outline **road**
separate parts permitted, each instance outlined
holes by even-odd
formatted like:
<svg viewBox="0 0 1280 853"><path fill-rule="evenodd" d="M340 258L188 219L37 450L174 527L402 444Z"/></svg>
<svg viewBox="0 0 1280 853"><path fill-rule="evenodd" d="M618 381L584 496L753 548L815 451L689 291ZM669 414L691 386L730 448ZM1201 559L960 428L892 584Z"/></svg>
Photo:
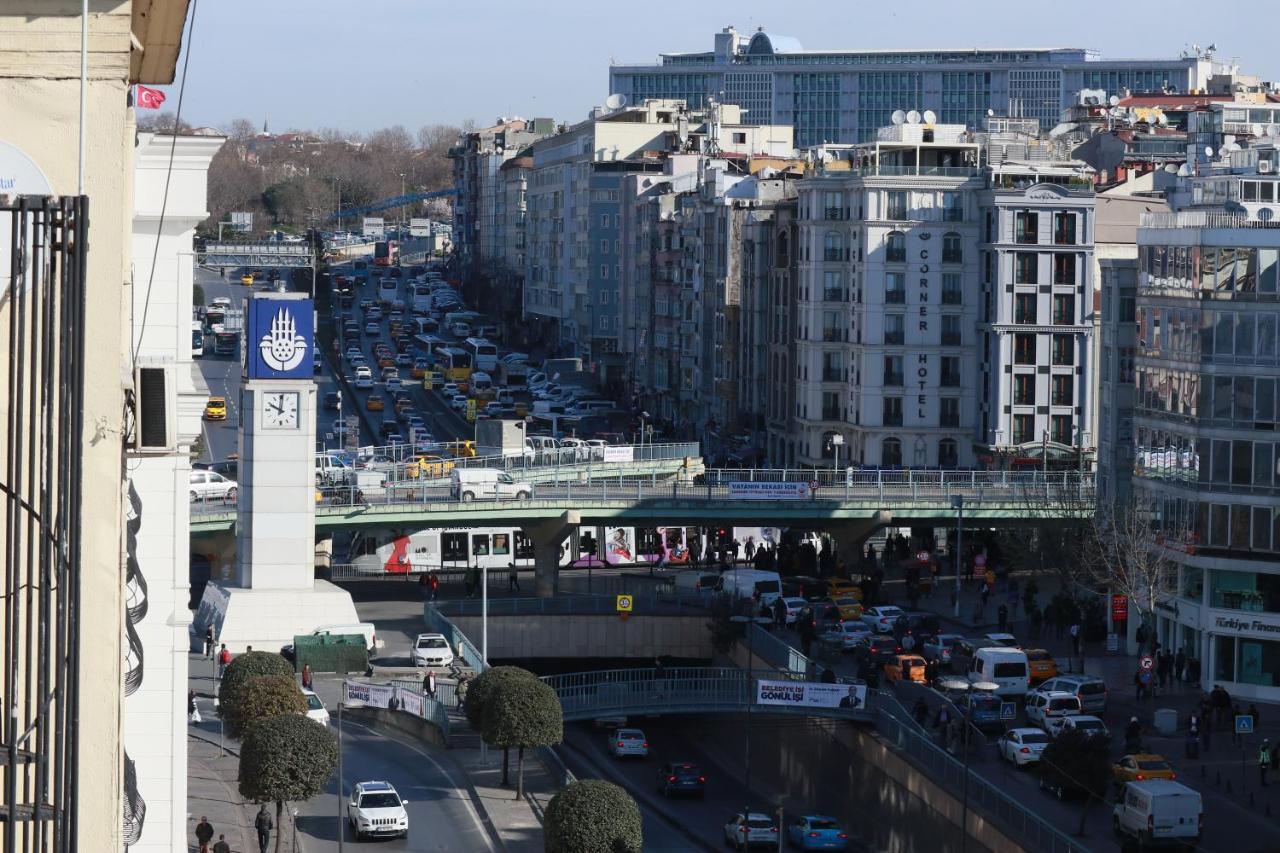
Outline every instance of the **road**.
<svg viewBox="0 0 1280 853"><path fill-rule="evenodd" d="M493 851L495 846L472 801L461 770L447 751L388 734L376 733L363 725L347 720L343 725L344 794L357 782L373 780L389 781L406 801L410 828L408 838L380 841L378 850L414 851ZM323 793L300 805L296 822L308 852L337 850L337 803L335 799L335 784L331 780ZM345 842L355 842L352 833L345 827Z"/></svg>

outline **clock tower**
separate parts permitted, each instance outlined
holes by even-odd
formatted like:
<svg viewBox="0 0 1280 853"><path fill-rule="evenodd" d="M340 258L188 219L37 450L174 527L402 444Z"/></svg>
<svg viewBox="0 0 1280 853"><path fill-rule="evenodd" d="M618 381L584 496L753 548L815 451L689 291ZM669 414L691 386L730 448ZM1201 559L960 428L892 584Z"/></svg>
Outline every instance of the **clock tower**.
<svg viewBox="0 0 1280 853"><path fill-rule="evenodd" d="M321 626L359 622L348 592L315 577L315 505L316 387L313 377L314 317L312 301L300 293L254 293L247 299L242 347L243 375L239 403L239 487L237 503L237 577L235 586L221 586L205 595L222 598L215 606L223 615L220 638L234 652L249 646L273 649Z"/></svg>

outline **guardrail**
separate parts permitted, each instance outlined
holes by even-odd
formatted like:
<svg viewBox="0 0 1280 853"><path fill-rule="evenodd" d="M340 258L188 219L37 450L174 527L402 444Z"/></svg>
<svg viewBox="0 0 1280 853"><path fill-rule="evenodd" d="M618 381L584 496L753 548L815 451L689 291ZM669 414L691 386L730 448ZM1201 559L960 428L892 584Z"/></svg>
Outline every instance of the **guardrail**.
<svg viewBox="0 0 1280 853"><path fill-rule="evenodd" d="M425 695L417 684L403 680L393 680L390 685L364 681L348 680L343 683L343 696L347 694L347 682L364 685L371 688L392 687L397 688L384 697L381 692L375 694L371 693L370 699L363 702L364 706L384 709L417 717L418 715L406 707L404 695L409 694L421 702L424 712L419 716L437 726L440 730L447 746L450 735L450 724L446 707L442 701Z"/></svg>
<svg viewBox="0 0 1280 853"><path fill-rule="evenodd" d="M616 594L594 594L567 592L562 591L557 596L548 598L532 597L512 597L492 598L488 599L488 615L493 616L534 615L618 615ZM632 615L699 615L707 613L708 601L692 596L675 596L667 597L651 592L628 593L632 600ZM483 613L484 602L478 599L456 599L436 603L436 608L446 615L479 616Z"/></svg>
<svg viewBox="0 0 1280 853"><path fill-rule="evenodd" d="M457 655L477 674L483 672L487 666L478 648L434 605L430 603L424 606L424 621L430 630L444 635Z"/></svg>
<svg viewBox="0 0 1280 853"><path fill-rule="evenodd" d="M696 442L631 445L585 445L518 452L510 455L448 456L447 449L426 444L414 445L400 444L359 448L356 452L332 451L327 452L353 463L360 457L388 460L366 467L373 470L379 470L393 477L403 478L403 470L396 467L408 465L416 456L439 456L446 467L459 468L491 468L510 471L598 462L631 463L701 459L700 445ZM429 465L442 463L433 461Z"/></svg>
<svg viewBox="0 0 1280 853"><path fill-rule="evenodd" d="M757 623L752 622L745 625L751 636L743 640L752 654L759 657L777 668L789 677L801 679L816 677L820 670L825 668L787 643L781 638L767 630Z"/></svg>

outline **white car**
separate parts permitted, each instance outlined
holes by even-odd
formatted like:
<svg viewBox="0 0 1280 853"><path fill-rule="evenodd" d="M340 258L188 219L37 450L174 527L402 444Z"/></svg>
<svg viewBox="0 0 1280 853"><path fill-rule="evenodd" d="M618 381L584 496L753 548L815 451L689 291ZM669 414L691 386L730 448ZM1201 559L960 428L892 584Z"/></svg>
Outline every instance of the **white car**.
<svg viewBox="0 0 1280 853"><path fill-rule="evenodd" d="M408 837L408 816L404 806L408 801L401 799L393 786L383 781L368 781L355 784L348 805L348 821L358 841L370 836L393 837Z"/></svg>
<svg viewBox="0 0 1280 853"><path fill-rule="evenodd" d="M365 389L371 389L374 385L371 368L365 366L358 366L355 370L354 384L356 388Z"/></svg>
<svg viewBox="0 0 1280 853"><path fill-rule="evenodd" d="M1055 736L1060 732L1065 721L1069 716L1077 716L1081 714L1081 705L1079 699L1075 694L1063 691L1046 692L1034 691L1028 695L1025 708L1028 722L1039 726L1049 734Z"/></svg>
<svg viewBox="0 0 1280 853"><path fill-rule="evenodd" d="M308 707L306 716L326 726L330 726L330 717L323 703L315 692L307 689L303 689L303 694L306 700Z"/></svg>
<svg viewBox="0 0 1280 853"><path fill-rule="evenodd" d="M1041 729L1025 727L1009 729L997 740L997 746L1000 757L1020 768L1028 764L1039 762L1049 742L1049 736Z"/></svg>
<svg viewBox="0 0 1280 853"><path fill-rule="evenodd" d="M845 620L839 623L832 624L823 632L823 638L831 642L839 642L844 650L848 651L867 643L872 635L871 630L864 623L853 620Z"/></svg>
<svg viewBox="0 0 1280 853"><path fill-rule="evenodd" d="M236 482L227 478L216 472L202 469L191 471L189 477L190 500L192 503L214 501L234 502L238 494L238 486Z"/></svg>
<svg viewBox="0 0 1280 853"><path fill-rule="evenodd" d="M459 392L459 385L455 382L447 382L443 384L442 393L446 398L451 398Z"/></svg>
<svg viewBox="0 0 1280 853"><path fill-rule="evenodd" d="M1012 634L1006 633L989 633L984 636L994 646L1017 649L1021 649L1022 647L1018 640Z"/></svg>
<svg viewBox="0 0 1280 853"><path fill-rule="evenodd" d="M802 609L808 604L807 600L801 597L785 597L781 599L785 608L785 621L787 625L793 625L796 621Z"/></svg>
<svg viewBox="0 0 1280 853"><path fill-rule="evenodd" d="M454 661L454 655L447 640L444 635L437 633L425 633L417 635L411 652L411 658L414 666L447 666Z"/></svg>
<svg viewBox="0 0 1280 853"><path fill-rule="evenodd" d="M755 845L768 845L775 848L778 844L779 830L772 818L765 814L752 812L747 814L737 813L724 825L724 836L726 844L737 849L745 849Z"/></svg>
<svg viewBox="0 0 1280 853"><path fill-rule="evenodd" d="M904 614L904 610L895 606L888 605L884 606L874 606L865 609L862 618L865 623L874 631L881 633L891 633L897 619Z"/></svg>
<svg viewBox="0 0 1280 853"><path fill-rule="evenodd" d="M460 413L466 411L468 397L461 394L455 394L451 399L449 404L451 408Z"/></svg>
<svg viewBox="0 0 1280 853"><path fill-rule="evenodd" d="M642 730L636 729L618 729L612 735L610 741L610 749L615 757L621 758L626 757L647 757L649 753L649 744Z"/></svg>

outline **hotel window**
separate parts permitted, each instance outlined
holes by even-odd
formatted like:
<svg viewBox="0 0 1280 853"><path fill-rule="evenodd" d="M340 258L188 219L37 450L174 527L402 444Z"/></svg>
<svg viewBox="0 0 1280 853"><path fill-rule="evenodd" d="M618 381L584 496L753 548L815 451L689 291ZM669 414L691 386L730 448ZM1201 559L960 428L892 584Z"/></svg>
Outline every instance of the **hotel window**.
<svg viewBox="0 0 1280 853"><path fill-rule="evenodd" d="M1014 322L1018 324L1025 324L1034 325L1037 321L1037 310L1038 296L1034 294L1016 294L1014 305Z"/></svg>
<svg viewBox="0 0 1280 853"><path fill-rule="evenodd" d="M1054 216L1054 243L1058 245L1075 245L1077 241L1077 234L1076 227L1077 217L1075 213L1057 212Z"/></svg>
<svg viewBox="0 0 1280 853"><path fill-rule="evenodd" d="M944 346L960 346L962 342L960 315L948 314L944 314L941 318L941 344Z"/></svg>
<svg viewBox="0 0 1280 853"><path fill-rule="evenodd" d="M1024 444L1034 440L1034 424L1035 420L1034 415L1028 414L1015 414L1013 417L1013 444Z"/></svg>
<svg viewBox="0 0 1280 853"><path fill-rule="evenodd" d="M1056 325L1070 325L1075 323L1075 297L1071 294L1054 294L1053 301L1052 323Z"/></svg>
<svg viewBox="0 0 1280 853"><path fill-rule="evenodd" d="M890 191L886 193L886 219L891 220L906 220L908 217L908 193L905 191Z"/></svg>
<svg viewBox="0 0 1280 853"><path fill-rule="evenodd" d="M1015 284L1036 284L1038 280L1038 255L1031 253L1014 253L1015 276L1014 280Z"/></svg>
<svg viewBox="0 0 1280 853"><path fill-rule="evenodd" d="M963 256L962 239L960 234L955 232L948 232L943 236L942 251L942 262L959 264L963 262Z"/></svg>
<svg viewBox="0 0 1280 853"><path fill-rule="evenodd" d="M1029 211L1015 212L1015 228L1014 241L1019 244L1035 244L1038 240L1038 213Z"/></svg>
<svg viewBox="0 0 1280 853"><path fill-rule="evenodd" d="M1076 285L1076 254L1058 254L1054 256L1053 271L1053 284L1060 285Z"/></svg>
<svg viewBox="0 0 1280 853"><path fill-rule="evenodd" d="M904 233L899 231L895 231L888 234L886 240L886 262L893 263L904 263L906 260L906 238Z"/></svg>
<svg viewBox="0 0 1280 853"><path fill-rule="evenodd" d="M886 426L901 426L903 422L903 399L900 397L884 397L882 400L883 409L882 410L882 424Z"/></svg>
<svg viewBox="0 0 1280 853"><path fill-rule="evenodd" d="M1052 344L1052 364L1058 366L1068 366L1074 364L1075 345L1074 336L1063 334L1054 334Z"/></svg>
<svg viewBox="0 0 1280 853"><path fill-rule="evenodd" d="M939 400L940 405L939 414L939 426L949 428L958 428L960 425L960 399L956 397L944 397Z"/></svg>
<svg viewBox="0 0 1280 853"><path fill-rule="evenodd" d="M1059 444L1068 445L1072 445L1072 417L1069 415L1053 415L1050 419L1050 440Z"/></svg>
<svg viewBox="0 0 1280 853"><path fill-rule="evenodd" d="M1036 376L1032 373L1014 374L1014 405L1035 405L1036 395Z"/></svg>
<svg viewBox="0 0 1280 853"><path fill-rule="evenodd" d="M961 273L944 273L941 275L942 287L942 291L941 300L942 304L959 305L963 302L962 284Z"/></svg>
<svg viewBox="0 0 1280 853"><path fill-rule="evenodd" d="M832 231L833 232L827 232L824 238L824 261L841 261L844 257L843 242L843 238L840 233Z"/></svg>
<svg viewBox="0 0 1280 853"><path fill-rule="evenodd" d="M884 358L883 386L900 387L904 385L903 360L903 356L899 355L886 355Z"/></svg>
<svg viewBox="0 0 1280 853"><path fill-rule="evenodd" d="M898 272L889 272L885 274L885 304L905 304L905 274Z"/></svg>
<svg viewBox="0 0 1280 853"><path fill-rule="evenodd" d="M1014 339L1014 363L1020 365L1036 365L1036 334L1015 334Z"/></svg>
<svg viewBox="0 0 1280 853"><path fill-rule="evenodd" d="M882 467L891 468L896 468L902 466L902 448L900 440L895 438L887 438L883 440L881 447L881 463Z"/></svg>
<svg viewBox="0 0 1280 853"><path fill-rule="evenodd" d="M944 221L957 222L963 221L964 217L964 209L963 198L960 193L948 192L942 193L942 206L944 214Z"/></svg>
<svg viewBox="0 0 1280 853"><path fill-rule="evenodd" d="M940 360L941 364L941 376L940 383L941 387L960 387L961 383L960 370L960 358L957 356L942 356Z"/></svg>
<svg viewBox="0 0 1280 853"><path fill-rule="evenodd" d="M884 343L892 345L902 345L904 341L905 317L903 314L886 314L884 320Z"/></svg>
<svg viewBox="0 0 1280 853"><path fill-rule="evenodd" d="M1051 397L1051 404L1055 406L1071 406L1074 402L1074 377L1069 374L1064 375L1056 375L1052 376Z"/></svg>

